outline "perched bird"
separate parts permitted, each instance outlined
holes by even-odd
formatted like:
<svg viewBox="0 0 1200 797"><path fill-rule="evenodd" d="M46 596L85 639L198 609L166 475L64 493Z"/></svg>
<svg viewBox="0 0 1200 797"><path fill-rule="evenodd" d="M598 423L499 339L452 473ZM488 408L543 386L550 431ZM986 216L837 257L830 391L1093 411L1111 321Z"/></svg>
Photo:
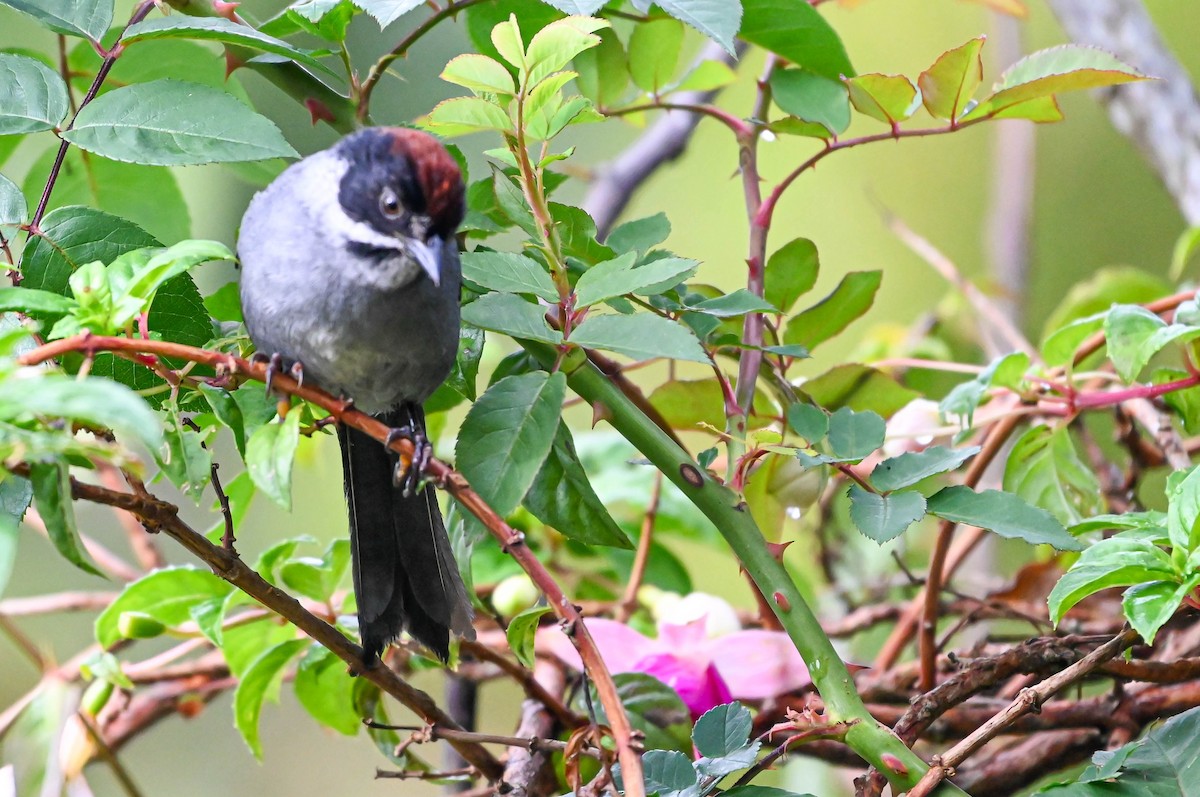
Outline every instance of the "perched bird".
<svg viewBox="0 0 1200 797"><path fill-rule="evenodd" d="M367 128L290 166L252 200L241 223L237 252L242 270L240 293L247 330L258 351L331 392L340 393L402 435L413 436L417 451L404 483L396 482L396 457L379 442L354 429L338 426L349 512L354 584L362 645L372 661L405 630L446 661L450 632L473 639L472 612L432 487L419 485L419 471L428 457L422 404L446 378L456 357L460 328L461 268L454 234L464 215L464 187L457 163L436 139L420 131L401 128Z"/></svg>

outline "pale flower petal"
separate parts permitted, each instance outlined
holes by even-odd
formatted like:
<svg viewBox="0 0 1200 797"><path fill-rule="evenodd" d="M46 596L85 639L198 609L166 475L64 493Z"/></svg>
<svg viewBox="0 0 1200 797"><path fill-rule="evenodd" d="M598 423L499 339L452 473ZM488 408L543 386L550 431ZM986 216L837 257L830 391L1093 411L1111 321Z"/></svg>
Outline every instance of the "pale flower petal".
<svg viewBox="0 0 1200 797"><path fill-rule="evenodd" d="M665 601L654 607L654 616L660 626L664 624L683 625L705 618L705 633L710 638L729 634L742 629L735 610L727 601L709 594L698 592L694 592L673 601Z"/></svg>
<svg viewBox="0 0 1200 797"><path fill-rule="evenodd" d="M761 630L745 630L709 641L705 646L704 654L715 666L734 698L741 700L759 700L793 691L811 683L809 672L789 637L781 632Z"/></svg>

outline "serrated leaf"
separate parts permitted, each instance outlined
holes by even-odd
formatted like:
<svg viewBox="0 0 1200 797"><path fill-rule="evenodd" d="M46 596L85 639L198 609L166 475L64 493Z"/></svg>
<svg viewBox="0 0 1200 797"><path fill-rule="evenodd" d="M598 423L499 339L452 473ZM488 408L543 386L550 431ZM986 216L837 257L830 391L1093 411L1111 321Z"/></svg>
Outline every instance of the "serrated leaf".
<svg viewBox="0 0 1200 797"><path fill-rule="evenodd" d="M852 460L864 458L882 446L885 438L885 421L880 415L872 411L856 412L848 407L842 407L831 415L829 421L828 442L834 456L843 459Z"/></svg>
<svg viewBox="0 0 1200 797"><path fill-rule="evenodd" d="M362 720L355 706L353 697L356 680L347 670L344 662L329 650L314 643L298 664L293 686L297 699L313 718L323 725L347 736L355 736L363 727Z"/></svg>
<svg viewBox="0 0 1200 797"><path fill-rule="evenodd" d="M1182 585L1176 581L1156 581L1134 585L1124 592L1122 604L1123 610L1133 629L1138 632L1147 645L1152 645L1158 630L1169 620L1179 608L1183 600L1200 582L1200 576L1194 576Z"/></svg>
<svg viewBox="0 0 1200 797"><path fill-rule="evenodd" d="M804 238L796 238L778 249L769 257L764 276L764 298L782 312L788 312L799 297L809 291L814 286L819 273L819 257L816 246L811 240Z"/></svg>
<svg viewBox="0 0 1200 797"><path fill-rule="evenodd" d="M752 718L748 708L736 702L717 706L704 713L696 722L692 732L693 743L701 755L710 758L720 758L731 754L746 747L752 726Z"/></svg>
<svg viewBox="0 0 1200 797"><path fill-rule="evenodd" d="M709 363L708 356L693 333L683 325L649 313L640 313L633 315L589 315L581 325L572 332L569 341L581 347L609 350L639 360L665 358Z"/></svg>
<svg viewBox="0 0 1200 797"><path fill-rule="evenodd" d="M703 757L694 763L697 772L707 777L720 778L728 774L749 768L754 765L761 745L760 741L755 740L741 748L731 752L727 755L715 758Z"/></svg>
<svg viewBox="0 0 1200 797"><path fill-rule="evenodd" d="M656 794L660 797L680 797L696 787L698 778L688 758L678 751L670 750L649 750L643 756L643 771L646 794Z"/></svg>
<svg viewBox="0 0 1200 797"><path fill-rule="evenodd" d="M521 612L511 620L506 631L506 635L509 647L519 662L528 668L532 668L534 664L534 641L540 618L551 611L550 606L535 606Z"/></svg>
<svg viewBox="0 0 1200 797"><path fill-rule="evenodd" d="M1039 51L1021 59L1002 74L991 95L963 117L964 120L992 116L1017 104L1065 91L1090 89L1149 79L1136 69L1110 54L1097 48L1073 44L1068 44Z"/></svg>
<svg viewBox="0 0 1200 797"><path fill-rule="evenodd" d="M924 105L930 114L939 119L956 120L962 115L982 80L983 68L980 53L986 38L981 36L971 40L960 46L944 53L926 70L917 78Z"/></svg>
<svg viewBox="0 0 1200 797"><path fill-rule="evenodd" d="M25 198L20 189L17 185L2 175L0 175L0 225L18 225L24 223L28 216L28 210Z"/></svg>
<svg viewBox="0 0 1200 797"><path fill-rule="evenodd" d="M855 74L843 44L835 31L822 15L805 0L745 0L744 5L744 19L738 35L744 40L762 47L781 56L794 65L836 81Z"/></svg>
<svg viewBox="0 0 1200 797"><path fill-rule="evenodd" d="M1176 471L1168 477L1166 493L1168 501L1167 518L1167 529L1172 545L1183 551L1193 551L1197 549L1200 538L1200 468L1194 467L1188 471Z"/></svg>
<svg viewBox="0 0 1200 797"><path fill-rule="evenodd" d="M191 609L208 600L224 598L234 590L232 586L209 571L190 566L177 566L154 571L127 585L112 603L107 606L95 620L94 631L97 642L106 649L119 641L118 621L125 612L137 612L147 614L168 627L176 627L192 619Z"/></svg>
<svg viewBox="0 0 1200 797"><path fill-rule="evenodd" d="M279 575L284 584L296 592L320 602L328 602L348 571L351 558L350 543L348 539L343 538L331 541L319 559L307 557L290 559L282 564L279 569Z"/></svg>
<svg viewBox="0 0 1200 797"><path fill-rule="evenodd" d="M689 310L703 313L720 318L734 317L753 312L778 314L780 309L745 289L738 289L730 293L704 300L689 306Z"/></svg>
<svg viewBox="0 0 1200 797"><path fill-rule="evenodd" d="M870 73L847 79L847 84L851 103L859 112L890 125L895 125L909 118L920 107L921 101L920 92L907 77L900 75L889 75Z"/></svg>
<svg viewBox="0 0 1200 797"><path fill-rule="evenodd" d="M464 278L481 286L492 290L510 293L531 293L549 302L557 302L559 298L555 284L543 266L530 258L521 255L501 252L476 252L462 253L462 270Z"/></svg>
<svg viewBox="0 0 1200 797"><path fill-rule="evenodd" d="M1081 460L1077 452L1068 426L1064 425L1053 429L1041 425L1032 427L1021 436L1011 450L1005 468L1003 486L1005 490L1015 493L1030 503L1049 511L1066 526L1077 524L1084 518L1097 514L1103 510L1103 491L1092 469Z"/></svg>
<svg viewBox="0 0 1200 797"><path fill-rule="evenodd" d="M787 413L787 420L790 428L810 445L814 445L825 437L829 429L830 416L818 407L808 404L796 403L789 406Z"/></svg>
<svg viewBox="0 0 1200 797"><path fill-rule="evenodd" d="M790 120L780 120L772 125L772 129L783 133L807 135L825 138L842 134L849 126L851 119L851 109L847 87L842 82L804 69L776 69L770 80L773 100L778 107L802 123L821 126L819 131L783 129L779 126Z"/></svg>
<svg viewBox="0 0 1200 797"><path fill-rule="evenodd" d="M677 69L684 36L684 27L677 19L649 19L635 25L629 38L628 51L629 72L635 85L651 95L655 95L672 82Z"/></svg>
<svg viewBox="0 0 1200 797"><path fill-rule="evenodd" d="M0 135L16 135L53 129L59 126L70 109L66 86L60 76L41 62L25 56L0 52L0 85L5 86L4 93L0 98Z"/></svg>
<svg viewBox="0 0 1200 797"><path fill-rule="evenodd" d="M523 503L533 515L565 536L587 545L601 545L622 548L633 548L627 536L612 518L605 505L596 494L578 457L569 428L560 421L551 449L526 494Z"/></svg>
<svg viewBox="0 0 1200 797"><path fill-rule="evenodd" d="M790 320L784 334L784 343L803 345L810 350L840 333L851 323L871 308L882 278L882 272L878 271L853 272L846 275L832 293L820 302L796 315Z"/></svg>
<svg viewBox="0 0 1200 797"><path fill-rule="evenodd" d="M231 95L201 84L165 79L119 88L98 97L80 111L71 130L64 132L63 137L82 149L116 160L153 165L189 165L219 162L259 160L277 157L298 157L298 153L287 143L274 123L253 111Z"/></svg>
<svg viewBox="0 0 1200 797"><path fill-rule="evenodd" d="M524 83L526 89L532 89L544 80L563 69L576 55L599 44L600 39L595 32L610 25L606 20L580 15L574 15L552 22L541 29L531 38L525 54L525 66L528 71Z"/></svg>
<svg viewBox="0 0 1200 797"><path fill-rule="evenodd" d="M144 40L165 39L184 39L206 41L214 41L280 56L306 65L335 78L338 74L315 58L311 52L295 47L286 42L265 34L246 24L239 24L222 17L211 17L176 14L171 16L144 20L128 28L120 40L126 45Z"/></svg>
<svg viewBox="0 0 1200 797"><path fill-rule="evenodd" d="M311 643L306 639L294 639L279 644L261 654L241 676L235 692L233 704L235 725L255 757L261 760L263 751L259 734L259 720L263 704L269 695L275 700L286 667L290 661Z"/></svg>
<svg viewBox="0 0 1200 797"><path fill-rule="evenodd" d="M605 240L605 244L621 254L634 251L643 254L656 245L666 241L671 232L671 224L665 213L661 212L648 217L625 222L613 229ZM642 267L647 267L654 264L650 263Z"/></svg>
<svg viewBox="0 0 1200 797"><path fill-rule="evenodd" d="M495 294L484 295L462 308L462 321L484 329L505 334L518 339L528 339L557 345L563 341L561 332L550 327L545 318L545 309L512 294Z"/></svg>
<svg viewBox="0 0 1200 797"><path fill-rule="evenodd" d="M512 511L526 494L551 450L560 417L566 382L561 371L553 374L538 371L504 378L492 385L472 406L463 422L456 446L456 458L459 469L491 507L502 515Z"/></svg>
<svg viewBox="0 0 1200 797"><path fill-rule="evenodd" d="M617 258L597 263L581 275L576 285L576 307L584 307L630 293L635 293L647 296L654 295L675 286L695 273L698 266L696 261L679 258L661 258L636 267L636 252L630 252Z"/></svg>
<svg viewBox="0 0 1200 797"><path fill-rule="evenodd" d="M1183 343L1200 337L1200 326L1176 323L1169 325L1155 314L1143 307L1135 305L1117 305L1110 310L1104 322L1109 357L1124 381L1134 382L1151 358L1165 347L1173 343Z"/></svg>
<svg viewBox="0 0 1200 797"><path fill-rule="evenodd" d="M503 65L491 58L480 54L468 53L454 58L449 61L440 76L443 80L467 88L476 93L488 92L512 95L516 89L511 73Z"/></svg>
<svg viewBox="0 0 1200 797"><path fill-rule="evenodd" d="M980 451L978 446L956 450L938 446L931 446L920 452L907 452L885 460L877 465L869 477L873 486L880 491L887 492L912 486L929 477L955 469Z"/></svg>
<svg viewBox="0 0 1200 797"><path fill-rule="evenodd" d="M1009 539L1021 539L1032 544L1049 544L1059 550L1078 551L1083 549L1084 545L1068 533L1054 516L1044 510L1032 506L1015 494L994 490L976 492L965 486L952 486L943 489L928 499L928 511L944 519L984 528Z"/></svg>
<svg viewBox="0 0 1200 797"><path fill-rule="evenodd" d="M580 53L573 59L573 70L578 73L576 86L580 93L599 107L606 107L618 102L624 94L629 82L629 69L625 50L617 34L610 27L595 32L600 38L599 44ZM602 0L595 0L597 5L602 5Z"/></svg>
<svg viewBox="0 0 1200 797"><path fill-rule="evenodd" d="M162 442L161 423L157 415L151 411L142 398L123 386L104 378L94 377L79 379L61 374L46 374L0 381L0 417L11 418L34 415L75 420L97 428L110 428L125 438L139 439L150 451L155 451Z"/></svg>
<svg viewBox="0 0 1200 797"><path fill-rule="evenodd" d="M257 428L246 442L246 461L247 471L257 487L283 509L291 510L291 482L292 468L299 439L299 430L301 410L294 408L279 423L267 423Z"/></svg>
<svg viewBox="0 0 1200 797"><path fill-rule="evenodd" d="M732 55L734 51L733 39L742 24L743 5L735 0L660 0L657 4L661 9L673 17L691 26L721 46Z"/></svg>
<svg viewBox="0 0 1200 797"><path fill-rule="evenodd" d="M68 469L65 464L54 462L33 462L30 467L30 481L32 485L34 502L47 531L48 536L58 553L78 568L94 575L102 576L84 550L76 524Z"/></svg>
<svg viewBox="0 0 1200 797"><path fill-rule="evenodd" d="M1176 576L1169 554L1147 541L1118 536L1102 540L1087 548L1051 591L1048 600L1050 618L1056 625L1068 611L1082 599L1103 589L1161 580L1175 580Z"/></svg>
<svg viewBox="0 0 1200 797"><path fill-rule="evenodd" d="M12 573L16 559L20 530L19 525L32 499L32 486L29 480L12 474L6 474L0 482L0 595L3 595Z"/></svg>
<svg viewBox="0 0 1200 797"><path fill-rule="evenodd" d="M6 5L31 16L54 32L70 36L79 36L97 43L112 23L113 9L113 0L0 0L0 4Z"/></svg>
<svg viewBox="0 0 1200 797"><path fill-rule="evenodd" d="M354 0L355 4L376 20L382 30L405 14L423 5L422 0Z"/></svg>
<svg viewBox="0 0 1200 797"><path fill-rule="evenodd" d="M848 492L850 503L850 517L856 528L869 539L881 544L896 538L926 514L926 499L921 493L914 491L903 491L880 495L865 490L853 483Z"/></svg>

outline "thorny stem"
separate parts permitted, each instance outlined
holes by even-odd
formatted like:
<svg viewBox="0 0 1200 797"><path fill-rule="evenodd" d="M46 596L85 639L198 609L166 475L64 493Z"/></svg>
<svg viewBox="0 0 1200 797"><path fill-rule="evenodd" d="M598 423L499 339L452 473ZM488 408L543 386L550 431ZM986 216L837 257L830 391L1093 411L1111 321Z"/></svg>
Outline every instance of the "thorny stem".
<svg viewBox="0 0 1200 797"><path fill-rule="evenodd" d="M60 143L57 153L38 204L29 224L29 232L31 236L37 233L40 224L46 212L51 194L62 168L70 143L64 138ZM105 56L89 88L71 121L64 130L70 130L79 112L94 99L108 74L123 51L119 36L117 42ZM143 20L156 5L155 0L141 0L126 26L127 28ZM19 284L20 274L13 274L13 284Z"/></svg>
<svg viewBox="0 0 1200 797"><path fill-rule="evenodd" d="M378 59L372 66L358 90L356 114L360 123L365 123L369 115L369 105L373 91L391 64L398 59L404 57L412 46L441 22L456 15L459 11L483 1L481 0L453 0L425 20L389 52Z"/></svg>

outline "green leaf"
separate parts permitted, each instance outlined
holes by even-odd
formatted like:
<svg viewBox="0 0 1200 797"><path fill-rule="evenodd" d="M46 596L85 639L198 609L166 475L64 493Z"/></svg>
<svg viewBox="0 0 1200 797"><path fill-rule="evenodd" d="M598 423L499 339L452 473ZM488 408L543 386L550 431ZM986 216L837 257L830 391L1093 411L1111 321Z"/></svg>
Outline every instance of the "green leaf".
<svg viewBox="0 0 1200 797"><path fill-rule="evenodd" d="M211 478L212 453L203 445L207 436L193 430L179 421L178 412L171 413L172 423L166 428L164 448L158 454L159 463L163 472L173 484L198 503Z"/></svg>
<svg viewBox="0 0 1200 797"><path fill-rule="evenodd" d="M29 480L8 473L0 483L0 595L3 595L14 568L20 534L19 524L32 499L32 486Z"/></svg>
<svg viewBox="0 0 1200 797"><path fill-rule="evenodd" d="M234 695L234 715L235 725L257 759L261 760L263 751L259 734L259 719L264 701L270 696L276 700L285 669L290 661L311 643L306 639L295 639L278 644L260 655L242 675Z"/></svg>
<svg viewBox="0 0 1200 797"><path fill-rule="evenodd" d="M525 64L528 71L524 83L526 89L532 89L544 80L563 69L576 55L599 44L600 39L595 32L610 25L606 20L585 16L570 16L550 23L537 32L530 40L525 56Z"/></svg>
<svg viewBox="0 0 1200 797"><path fill-rule="evenodd" d="M725 756L714 758L703 757L693 764L697 772L708 777L720 778L733 772L746 769L754 765L762 743L756 740Z"/></svg>
<svg viewBox="0 0 1200 797"><path fill-rule="evenodd" d="M113 0L0 0L0 4L6 5L28 14L53 31L64 35L82 37L97 43L113 21ZM0 84L6 82L0 77Z"/></svg>
<svg viewBox="0 0 1200 797"><path fill-rule="evenodd" d="M569 341L581 347L609 350L637 360L653 359L658 357L707 363L711 361L693 333L683 325L649 313L639 313L634 315L589 315L581 325L572 332Z"/></svg>
<svg viewBox="0 0 1200 797"><path fill-rule="evenodd" d="M273 123L225 92L200 84L165 79L120 88L98 97L80 111L71 130L64 132L63 137L84 150L116 160L153 165L187 165L298 156Z"/></svg>
<svg viewBox="0 0 1200 797"><path fill-rule="evenodd" d="M68 469L65 464L53 462L33 462L30 467L30 480L39 515L44 523L50 540L59 554L80 569L95 575L102 576L83 549L76 523Z"/></svg>
<svg viewBox="0 0 1200 797"><path fill-rule="evenodd" d="M217 420L231 431L237 448L240 455L245 459L245 429L244 420L241 409L231 393L223 388L201 383L197 387L204 396L209 406Z"/></svg>
<svg viewBox="0 0 1200 797"><path fill-rule="evenodd" d="M1012 352L994 359L975 379L956 385L939 403L939 412L944 415L957 416L969 425L973 422L973 414L990 387L1007 387L1014 390L1018 388L1030 364L1029 356L1023 352Z"/></svg>
<svg viewBox="0 0 1200 797"><path fill-rule="evenodd" d="M506 631L507 640L510 649L521 664L528 668L532 668L534 663L534 641L540 618L551 611L550 606L535 606L521 612L512 618Z"/></svg>
<svg viewBox="0 0 1200 797"><path fill-rule="evenodd" d="M991 95L963 117L966 120L992 116L1015 105L1034 99L1050 96L1063 91L1090 89L1149 79L1145 75L1105 51L1092 47L1070 44L1038 51L1021 59L1002 74Z"/></svg>
<svg viewBox="0 0 1200 797"><path fill-rule="evenodd" d="M28 210L25 198L17 185L4 176L0 174L0 226L9 225L19 225L28 220Z"/></svg>
<svg viewBox="0 0 1200 797"><path fill-rule="evenodd" d="M204 298L203 302L210 315L217 321L244 322L240 303L239 286L238 282L228 282Z"/></svg>
<svg viewBox="0 0 1200 797"><path fill-rule="evenodd" d="M290 559L279 568L279 575L284 584L294 591L319 602L325 603L329 601L350 567L351 555L349 539L341 538L330 542L320 559L308 558Z"/></svg>
<svg viewBox="0 0 1200 797"><path fill-rule="evenodd" d="M323 725L347 736L355 736L364 725L354 704L353 694L356 680L347 670L345 663L328 649L314 643L309 648L297 667L293 686L297 699L313 718Z"/></svg>
<svg viewBox="0 0 1200 797"><path fill-rule="evenodd" d="M569 538L588 545L599 545L623 548L633 548L627 536L611 517L606 506L597 496L577 455L569 428L560 421L550 451L533 481L524 499L524 504L534 516Z"/></svg>
<svg viewBox="0 0 1200 797"><path fill-rule="evenodd" d="M1194 387L1167 392L1161 398L1179 417L1182 422L1183 428L1189 435L1194 435L1200 432L1200 388ZM1192 378L1186 371L1171 369L1157 369L1153 372L1151 380L1153 384L1158 385Z"/></svg>
<svg viewBox="0 0 1200 797"><path fill-rule="evenodd" d="M526 494L550 452L555 436L565 395L565 376L560 372L553 374L537 371L504 378L492 385L472 406L463 422L456 445L456 458L459 469L490 506L502 515L512 511Z"/></svg>
<svg viewBox="0 0 1200 797"><path fill-rule="evenodd" d="M1166 494L1168 499L1167 520L1167 529L1173 546L1183 551L1191 552L1200 547L1200 468L1193 467L1190 471L1176 471L1168 478Z"/></svg>
<svg viewBox="0 0 1200 797"><path fill-rule="evenodd" d="M867 537L881 545L897 537L926 514L926 499L921 493L914 491L895 492L887 495L879 495L863 489L856 484L851 484L848 493L850 504L850 517L856 528Z"/></svg>
<svg viewBox="0 0 1200 797"><path fill-rule="evenodd" d="M121 38L121 42L126 45L145 40L164 39L185 39L205 41L215 41L276 55L306 65L335 78L338 74L316 59L312 53L265 34L246 24L239 24L222 17L193 16L182 14L175 14L171 16L144 20L130 27Z"/></svg>
<svg viewBox="0 0 1200 797"><path fill-rule="evenodd" d="M701 62L684 75L677 84L670 88L671 92L682 91L713 91L732 84L736 79L736 74L731 67L721 61L707 60Z"/></svg>
<svg viewBox="0 0 1200 797"><path fill-rule="evenodd" d="M475 51L490 57L508 59L500 54L493 41L494 28L501 23L507 26L511 18L515 18L519 34L514 36L515 30L506 33L511 41L516 41L515 54L519 65L523 51L522 41L529 41L535 33L554 20L562 17L564 13L538 0L506 0L506 2L487 2L474 5L466 10L467 30Z"/></svg>
<svg viewBox="0 0 1200 797"><path fill-rule="evenodd" d="M1127 382L1135 381L1150 359L1161 350L1172 343L1183 343L1200 337L1200 327L1177 323L1169 325L1155 314L1143 307L1135 305L1117 305L1110 310L1104 322L1109 356L1121 377Z"/></svg>
<svg viewBox="0 0 1200 797"><path fill-rule="evenodd" d="M696 722L692 732L692 737L695 748L704 756L710 758L721 758L744 748L747 744L752 726L752 718L749 710L739 703L735 702L717 706L704 713Z"/></svg>
<svg viewBox="0 0 1200 797"><path fill-rule="evenodd" d="M502 333L518 339L527 339L556 345L562 343L562 333L548 325L543 308L514 295L497 293L484 295L462 308L462 321L486 330Z"/></svg>
<svg viewBox="0 0 1200 797"><path fill-rule="evenodd" d="M671 224L665 213L660 212L652 216L626 222L613 229L604 242L617 252L622 254L636 251L640 256L656 245L666 241L671 232ZM654 265L650 263L642 267Z"/></svg>
<svg viewBox="0 0 1200 797"><path fill-rule="evenodd" d="M663 88L671 83L677 70L684 36L684 27L678 20L659 18L638 23L629 38L628 51L629 71L635 85L651 95L658 95Z"/></svg>
<svg viewBox="0 0 1200 797"><path fill-rule="evenodd" d="M832 80L840 80L842 76L850 77L855 74L843 44L835 31L820 13L805 0L746 0L743 7L745 16L739 35L743 40L760 46L784 58L792 64Z"/></svg>
<svg viewBox="0 0 1200 797"><path fill-rule="evenodd" d="M667 381L655 388L650 395L650 401L672 428L693 431L705 425L715 428L723 428L726 420L723 394L720 385L713 379L678 380ZM756 391L752 413L747 420L749 428L760 428L769 424L778 411L770 396L760 387Z"/></svg>
<svg viewBox="0 0 1200 797"><path fill-rule="evenodd" d="M981 51L985 40L982 36L971 40L960 46L944 53L926 70L917 78L924 105L930 114L939 119L956 120L961 117L982 80L983 70Z"/></svg>
<svg viewBox="0 0 1200 797"><path fill-rule="evenodd" d="M788 407L787 420L790 428L810 445L814 445L824 438L828 431L830 420L829 415L818 407L810 404L795 403Z"/></svg>
<svg viewBox="0 0 1200 797"><path fill-rule="evenodd" d="M58 294L47 291L16 287L0 288L0 311L4 312L43 313L51 315L59 315L71 312L78 305L73 300Z"/></svg>
<svg viewBox="0 0 1200 797"><path fill-rule="evenodd" d="M514 94L516 89L512 76L508 69L488 56L472 53L468 53L454 58L449 61L440 76L445 81L462 86L478 94L487 92L510 95Z"/></svg>
<svg viewBox="0 0 1200 797"><path fill-rule="evenodd" d="M635 267L636 253L630 252L617 258L597 263L582 274L576 285L576 307L585 307L620 296L631 293L647 296L654 295L674 287L694 274L699 265L696 261L671 257L663 258Z"/></svg>
<svg viewBox="0 0 1200 797"><path fill-rule="evenodd" d="M779 313L778 308L768 302L745 289L738 289L730 293L704 300L689 306L690 310L707 314L720 318L734 317L753 312Z"/></svg>
<svg viewBox="0 0 1200 797"><path fill-rule="evenodd" d="M1092 469L1079 458L1067 424L1053 429L1040 425L1031 427L1019 439L1010 452L1005 468L1003 486L1006 491L1013 492L1032 504L1048 510L1067 527L1077 523L1104 510L1103 491Z"/></svg>
<svg viewBox="0 0 1200 797"><path fill-rule="evenodd" d="M1169 553L1147 541L1117 536L1101 540L1087 549L1057 583L1049 595L1048 602L1051 621L1057 624L1068 611L1085 597L1107 588L1164 580L1177 580Z"/></svg>
<svg viewBox="0 0 1200 797"><path fill-rule="evenodd" d="M775 787L763 786L750 784L735 787L723 792L723 796L732 797L814 797L807 793L802 794Z"/></svg>
<svg viewBox="0 0 1200 797"><path fill-rule="evenodd" d="M851 120L851 109L847 88L842 82L804 69L776 69L770 80L773 100L779 108L802 122L819 125L824 133L780 129L776 131L786 133L799 132L804 135L815 135L822 138L839 135L848 128ZM771 127L776 130L779 122Z"/></svg>
<svg viewBox="0 0 1200 797"><path fill-rule="evenodd" d="M901 75L888 75L872 73L858 76L847 80L850 101L859 112L890 125L895 125L911 117L921 105L921 96L917 88L908 78Z"/></svg>
<svg viewBox="0 0 1200 797"><path fill-rule="evenodd" d="M882 272L878 271L852 272L846 275L832 293L820 302L796 315L789 321L784 336L784 343L804 345L810 350L840 333L852 322L863 315L872 305L882 277Z"/></svg>
<svg viewBox="0 0 1200 797"><path fill-rule="evenodd" d="M573 60L573 69L577 73L576 86L581 94L600 107L610 106L620 101L626 90L629 80L629 70L625 50L617 34L609 27L596 32L600 39L599 44L578 54ZM596 5L602 5L602 0L596 0Z"/></svg>
<svg viewBox="0 0 1200 797"><path fill-rule="evenodd" d="M688 757L677 751L653 749L644 753L642 762L646 794L656 794L660 797L681 797L694 791L697 785L698 777Z"/></svg>
<svg viewBox="0 0 1200 797"><path fill-rule="evenodd" d="M428 127L439 135L449 138L487 130L506 131L513 129L514 125L505 111L491 101L476 97L460 97L442 101L432 110L427 120Z"/></svg>
<svg viewBox="0 0 1200 797"><path fill-rule="evenodd" d="M661 750L670 749L691 752L690 730L692 723L689 711L675 691L652 676L642 673L617 673L613 677L617 692L634 728L645 734L647 748ZM588 704L594 707L597 723L607 724L607 717L594 689L591 685L591 701L587 704L581 691L577 693L574 706L577 711L586 712Z"/></svg>
<svg viewBox="0 0 1200 797"><path fill-rule="evenodd" d="M386 28L405 14L423 5L422 0L354 0L354 3L377 21L381 29Z"/></svg>
<svg viewBox="0 0 1200 797"><path fill-rule="evenodd" d="M691 26L721 46L730 54L734 53L733 37L738 33L742 20L742 5L736 0L659 0L656 4L665 12Z"/></svg>
<svg viewBox="0 0 1200 797"><path fill-rule="evenodd" d="M829 421L828 441L834 456L840 459L852 460L864 458L882 446L885 438L885 421L879 414L871 411L857 412L847 407L842 407L831 415Z"/></svg>
<svg viewBox="0 0 1200 797"><path fill-rule="evenodd" d="M522 255L499 252L476 252L462 253L462 269L464 278L481 286L496 291L524 294L533 294L552 303L558 302L559 296L553 281L542 265L531 259Z"/></svg>
<svg viewBox="0 0 1200 797"><path fill-rule="evenodd" d="M4 94L0 98L0 135L15 135L54 129L58 127L70 109L66 86L60 76L48 67L35 59L19 55L0 53L0 84L5 87Z"/></svg>
<svg viewBox="0 0 1200 797"><path fill-rule="evenodd" d="M212 599L223 599L233 591L232 586L209 571L189 566L179 566L156 570L125 586L122 592L95 620L94 629L97 642L106 649L120 640L118 625L120 616L128 612L142 613L154 618L167 627L176 627L192 619L192 608Z"/></svg>
<svg viewBox="0 0 1200 797"><path fill-rule="evenodd" d="M1042 353L1047 365L1053 367L1071 364L1075 352L1084 341L1104 326L1108 313L1103 312L1075 319L1048 335L1042 345Z"/></svg>
<svg viewBox="0 0 1200 797"><path fill-rule="evenodd" d="M997 119L1023 119L1039 123L1044 123L1061 121L1064 117L1055 96L1035 98L1009 106L993 114L990 118Z"/></svg>
<svg viewBox="0 0 1200 797"><path fill-rule="evenodd" d="M278 505L288 511L291 507L291 483L292 467L299 439L300 409L294 408L278 423L268 423L256 429L248 440L246 446L246 467L255 485Z"/></svg>
<svg viewBox="0 0 1200 797"><path fill-rule="evenodd" d="M1192 226L1183 232L1176 241L1172 254L1171 265L1169 271L1170 278L1174 283L1181 279L1189 263L1200 248L1200 226Z"/></svg>
<svg viewBox="0 0 1200 797"><path fill-rule="evenodd" d="M110 213L139 225L159 240L174 241L187 238L190 233L191 223L188 206L174 174L169 168L128 163L90 156L76 148L70 148L64 160L48 208L53 209L74 205L86 206ZM57 149L50 148L34 161L26 175L23 189L27 199L35 205L44 187L45 179L57 157Z"/></svg>
<svg viewBox="0 0 1200 797"><path fill-rule="evenodd" d="M97 377L78 379L61 374L47 374L24 378L12 378L0 382L0 417L11 418L34 415L71 419L98 428L112 429L125 439L138 439L151 451L156 451L162 441L162 425L158 417L146 404L143 399L125 387L110 380Z"/></svg>
<svg viewBox="0 0 1200 797"><path fill-rule="evenodd" d="M811 240L804 238L796 238L783 246L769 257L764 276L765 281L764 298L782 312L788 312L799 297L813 288L819 273L819 257L816 246Z"/></svg>
<svg viewBox="0 0 1200 797"><path fill-rule="evenodd" d="M887 492L912 486L932 476L956 469L967 460L979 452L979 446L955 450L937 446L931 446L919 452L907 452L885 460L877 465L871 473L870 480L873 486L880 491Z"/></svg>
<svg viewBox="0 0 1200 797"><path fill-rule="evenodd" d="M947 520L979 527L992 531L1006 538L1023 540L1032 544L1049 544L1059 550L1078 551L1083 549L1084 545L1068 533L1054 516L1044 510L1032 506L1015 494L994 490L976 492L965 486L951 486L943 489L928 499L928 511Z"/></svg>
<svg viewBox="0 0 1200 797"><path fill-rule="evenodd" d="M1200 576L1194 576L1183 584L1173 581L1157 581L1134 585L1125 591L1123 598L1123 610L1132 627L1140 634L1147 645L1153 644L1157 632L1176 612L1184 599L1200 582Z"/></svg>

